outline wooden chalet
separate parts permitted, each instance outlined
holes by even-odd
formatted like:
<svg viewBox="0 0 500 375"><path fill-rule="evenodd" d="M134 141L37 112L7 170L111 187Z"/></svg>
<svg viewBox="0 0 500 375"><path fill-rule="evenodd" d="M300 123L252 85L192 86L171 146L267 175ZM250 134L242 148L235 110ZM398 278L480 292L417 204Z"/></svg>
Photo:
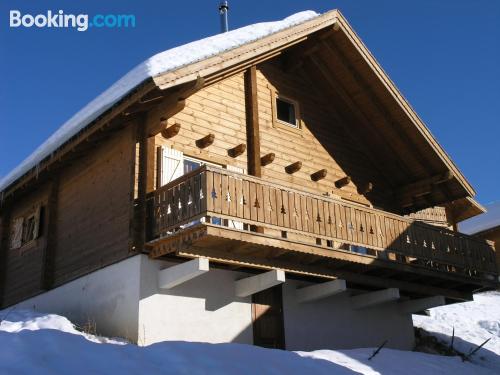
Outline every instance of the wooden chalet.
<svg viewBox="0 0 500 375"><path fill-rule="evenodd" d="M254 343L272 347L312 348L321 344L289 345L286 316L285 289L279 289L289 281L316 291L298 293L303 300L316 293L325 298L341 290L355 311L374 300L410 314L438 304L471 299L474 292L499 287L498 266L494 247L489 241L457 232L457 223L485 211L473 198L476 192L396 87L339 11L334 10L258 39L145 80L32 168L3 189L1 210L0 299L3 308L52 293L96 272L102 272L140 254L150 264L169 264L154 272L164 272L158 288L175 291L175 287L205 271L208 263L215 272L236 274L236 298L246 298L252 312ZM272 314L275 329L263 328L264 314ZM265 290L252 289L252 280L267 286ZM315 316L315 305L308 305L308 316ZM140 332L130 336L140 342Z"/></svg>

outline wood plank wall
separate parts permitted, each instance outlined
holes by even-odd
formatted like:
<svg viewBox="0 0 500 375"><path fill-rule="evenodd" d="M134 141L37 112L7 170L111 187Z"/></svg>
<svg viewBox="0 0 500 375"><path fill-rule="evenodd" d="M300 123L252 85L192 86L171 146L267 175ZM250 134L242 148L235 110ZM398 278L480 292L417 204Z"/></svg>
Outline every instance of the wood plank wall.
<svg viewBox="0 0 500 375"><path fill-rule="evenodd" d="M387 197L391 192L383 178L375 172L374 166L362 151L360 147L345 131L342 124L338 123L328 109L328 103L314 87L314 83L295 74L285 73L272 62L257 66L257 87L261 141L261 156L271 152L275 153L276 157L275 161L262 169L262 177L284 185L318 194L330 193L356 202L387 209L393 204ZM187 99L185 108L168 120L168 125L181 124L180 133L167 140L160 133L155 137L156 146L173 147L187 155L223 165L230 165L247 169L246 154L234 158L228 157L227 150L241 143L246 143L245 126L245 101L243 72L205 88ZM290 131L273 126L272 90L276 89L284 96L299 102L303 128L299 131ZM201 149L196 146L195 141L212 132L215 136L215 142L207 148ZM304 163L301 170L291 175L286 173L284 167L297 161ZM368 182L374 183L374 191L366 195L358 194L358 186ZM310 175L323 168L328 170L327 177L317 182L312 181ZM341 189L335 187L335 181L347 175L351 176L353 181ZM153 173L157 173L154 166Z"/></svg>
<svg viewBox="0 0 500 375"><path fill-rule="evenodd" d="M383 209L386 205L385 198L389 190L382 178L374 172L375 167L366 156L359 145L346 133L343 127L330 112L328 100L320 91L315 89L314 83L297 74L287 74L274 62L262 64L258 72L258 88L261 138L261 153L275 152L276 156L275 162L262 169L262 176L282 184L314 193L328 193L361 203L375 205ZM271 93L274 89L281 96L299 102L302 130L296 131L273 126L273 101ZM367 196L358 193L357 184L367 183L372 182L375 190ZM284 172L284 167L297 161L302 161L302 168L291 176ZM311 180L310 175L323 168L328 170L327 177L317 182ZM335 187L335 181L349 175L353 180L341 189ZM343 108L336 108L338 112Z"/></svg>
<svg viewBox="0 0 500 375"><path fill-rule="evenodd" d="M57 244L51 251L51 287L57 286L90 272L123 259L129 256L130 226L133 194L131 182L134 168L135 126L128 126L97 146L94 150L60 171L57 193L57 215L53 243ZM44 249L47 240L48 222L44 220L42 234L37 240L18 249L6 249L6 263L3 306L7 306L42 292L44 288ZM33 193L13 203L12 218L21 215L35 205L41 203L44 207L48 206L51 183L47 182Z"/></svg>
<svg viewBox="0 0 500 375"><path fill-rule="evenodd" d="M172 147L182 152L186 155L222 165L230 165L241 168L247 169L247 157L245 153L235 158L228 156L228 150L242 143L246 143L246 129L244 83L243 72L205 88L196 93L187 99L185 108L167 121L169 125L176 123L182 124L179 134L169 139L163 138L159 133L155 140L157 146ZM197 147L195 141L213 132L215 139L213 144L203 149Z"/></svg>

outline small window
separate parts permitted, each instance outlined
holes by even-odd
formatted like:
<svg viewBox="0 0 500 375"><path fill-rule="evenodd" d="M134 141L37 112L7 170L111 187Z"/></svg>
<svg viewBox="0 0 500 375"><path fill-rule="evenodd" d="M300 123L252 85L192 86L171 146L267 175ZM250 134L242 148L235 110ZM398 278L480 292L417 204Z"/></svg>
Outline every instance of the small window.
<svg viewBox="0 0 500 375"><path fill-rule="evenodd" d="M29 243L38 238L41 233L40 229L41 213L41 207L37 206L34 211L27 215L20 217L15 218L12 223L11 227L10 242L10 249L16 249L21 247L28 243Z"/></svg>
<svg viewBox="0 0 500 375"><path fill-rule="evenodd" d="M291 102L280 97L276 97L276 107L277 119L281 121L294 128L298 128L297 112L295 106L295 104Z"/></svg>

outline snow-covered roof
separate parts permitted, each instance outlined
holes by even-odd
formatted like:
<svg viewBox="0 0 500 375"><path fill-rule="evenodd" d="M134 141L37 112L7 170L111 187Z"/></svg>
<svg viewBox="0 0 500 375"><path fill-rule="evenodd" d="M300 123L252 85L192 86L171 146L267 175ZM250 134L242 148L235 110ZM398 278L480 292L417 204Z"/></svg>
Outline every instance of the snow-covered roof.
<svg viewBox="0 0 500 375"><path fill-rule="evenodd" d="M487 212L467 220L461 222L459 226L460 232L467 234L473 234L481 232L495 227L500 226L500 201L487 205L486 206Z"/></svg>
<svg viewBox="0 0 500 375"><path fill-rule="evenodd" d="M11 184L38 165L42 160L49 156L72 137L124 97L136 87L149 78L175 70L187 65L197 62L257 40L312 19L320 15L313 11L303 11L290 16L280 21L259 23L237 29L193 42L161 52L148 59L134 68L105 91L89 103L66 122L30 155L0 181L0 191L4 190Z"/></svg>

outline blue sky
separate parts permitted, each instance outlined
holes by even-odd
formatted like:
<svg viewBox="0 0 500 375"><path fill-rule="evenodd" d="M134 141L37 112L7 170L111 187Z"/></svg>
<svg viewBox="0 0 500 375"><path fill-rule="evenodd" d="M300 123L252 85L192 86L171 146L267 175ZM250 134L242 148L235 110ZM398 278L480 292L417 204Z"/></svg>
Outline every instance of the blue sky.
<svg viewBox="0 0 500 375"><path fill-rule="evenodd" d="M298 11L310 9L321 12L336 8L341 10L353 27L461 170L477 190L477 198L483 204L500 199L500 0L460 0L376 1L370 0L254 1L230 0L229 28L235 28L256 22L280 19ZM218 0L164 1L142 0L64 0L2 0L0 6L0 176L4 176L72 115L134 66L157 52L216 33L220 30L217 9ZM94 29L84 32L68 29L9 28L9 12L13 8L32 15L62 9L66 13L108 14L135 14L137 22L136 27L127 29Z"/></svg>

